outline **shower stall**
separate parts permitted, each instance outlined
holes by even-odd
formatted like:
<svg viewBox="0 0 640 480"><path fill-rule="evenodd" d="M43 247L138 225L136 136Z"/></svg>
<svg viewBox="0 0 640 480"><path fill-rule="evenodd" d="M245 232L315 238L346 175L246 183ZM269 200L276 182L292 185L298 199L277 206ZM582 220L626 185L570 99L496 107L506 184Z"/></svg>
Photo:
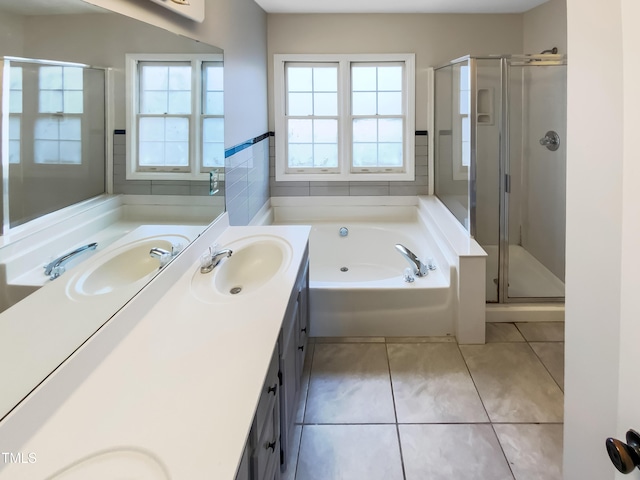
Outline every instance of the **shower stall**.
<svg viewBox="0 0 640 480"><path fill-rule="evenodd" d="M555 54L482 56L464 56L436 69L434 75L434 192L487 252L486 302L543 302L564 301L566 153L566 57Z"/></svg>

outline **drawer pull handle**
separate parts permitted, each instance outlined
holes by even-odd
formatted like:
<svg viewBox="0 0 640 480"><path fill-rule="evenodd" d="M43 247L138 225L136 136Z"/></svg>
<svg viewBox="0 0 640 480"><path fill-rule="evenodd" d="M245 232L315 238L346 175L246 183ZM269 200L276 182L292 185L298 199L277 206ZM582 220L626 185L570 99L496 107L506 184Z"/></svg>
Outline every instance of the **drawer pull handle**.
<svg viewBox="0 0 640 480"><path fill-rule="evenodd" d="M273 393L275 397L277 388L277 383L276 383L272 386L268 387L267 392L268 393Z"/></svg>
<svg viewBox="0 0 640 480"><path fill-rule="evenodd" d="M301 329L301 332L306 333L307 331L307 327L305 327Z"/></svg>
<svg viewBox="0 0 640 480"><path fill-rule="evenodd" d="M265 449L272 449L272 453L273 452L275 451L276 441L272 441L274 442L267 442L265 445Z"/></svg>
<svg viewBox="0 0 640 480"><path fill-rule="evenodd" d="M304 351L304 345L300 346L299 345L298 350Z"/></svg>

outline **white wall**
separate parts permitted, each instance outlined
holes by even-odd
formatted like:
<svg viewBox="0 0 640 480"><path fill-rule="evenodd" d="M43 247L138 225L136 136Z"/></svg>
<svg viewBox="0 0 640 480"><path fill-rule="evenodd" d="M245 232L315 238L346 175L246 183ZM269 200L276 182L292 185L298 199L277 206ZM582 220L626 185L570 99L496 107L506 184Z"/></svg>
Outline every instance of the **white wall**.
<svg viewBox="0 0 640 480"><path fill-rule="evenodd" d="M638 296L637 252L632 264L623 267L622 244L633 238L623 235L623 213L636 214L634 250L638 251L637 228L640 216L637 212L637 181L638 165L636 138L640 124L637 115L640 105L637 95L637 78L625 78L630 82L623 86L623 72L640 57L640 41L637 24L640 19L636 0L592 0L585 4L584 0L567 0L569 61L568 68L567 195L567 213L565 386L564 475L566 479L613 479L615 471L605 453L604 442L607 436L624 435L625 430L639 425L617 425L620 396L620 346L638 349L638 336L623 335L621 324L623 283L620 276L630 274L629 286L635 287L631 295ZM637 363L621 366L626 372L633 371L633 385L637 385ZM622 5L633 11L633 16L621 10ZM639 314L627 324L638 324ZM630 166L632 171L623 177L623 170ZM623 28L628 41L623 47ZM637 407L637 397L630 400ZM629 73L637 73L637 65ZM638 478L637 473L627 478ZM630 149L623 152L623 145Z"/></svg>
<svg viewBox="0 0 640 480"><path fill-rule="evenodd" d="M557 47L559 53L567 53L567 0L550 0L527 12L523 16L523 45L524 49L522 53L539 53L545 50Z"/></svg>
<svg viewBox="0 0 640 480"><path fill-rule="evenodd" d="M0 55L5 56L23 56L23 18L21 15L7 14L2 14L0 17L0 45L2 45L2 49Z"/></svg>
<svg viewBox="0 0 640 480"><path fill-rule="evenodd" d="M272 101L273 54L296 53L416 53L416 130L427 130L427 68L441 65L462 55L477 54L518 53L522 51L522 15L371 14L268 14L268 30L270 129L274 129Z"/></svg>

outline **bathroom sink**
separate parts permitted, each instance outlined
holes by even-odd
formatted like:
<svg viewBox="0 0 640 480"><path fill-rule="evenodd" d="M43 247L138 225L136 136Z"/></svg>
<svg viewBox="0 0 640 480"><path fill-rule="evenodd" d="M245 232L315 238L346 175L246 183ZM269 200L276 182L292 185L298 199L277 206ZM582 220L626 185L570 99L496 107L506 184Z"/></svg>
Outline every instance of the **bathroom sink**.
<svg viewBox="0 0 640 480"><path fill-rule="evenodd" d="M292 255L292 249L289 243L280 237L260 235L240 239L228 244L223 248L232 250L232 256L223 259L210 273L201 273L199 269L192 278L191 287L193 293L201 301L211 303L228 300L232 298L247 296L257 291L274 280L279 272L284 271L289 265Z"/></svg>
<svg viewBox="0 0 640 480"><path fill-rule="evenodd" d="M124 245L111 252L106 252L90 263L88 267L74 276L70 283L70 293L86 296L92 296L105 294L121 288L149 281L160 269L160 260L150 257L150 250L155 247L171 252L174 245L187 243L189 239L180 235L164 235L162 236L150 237Z"/></svg>

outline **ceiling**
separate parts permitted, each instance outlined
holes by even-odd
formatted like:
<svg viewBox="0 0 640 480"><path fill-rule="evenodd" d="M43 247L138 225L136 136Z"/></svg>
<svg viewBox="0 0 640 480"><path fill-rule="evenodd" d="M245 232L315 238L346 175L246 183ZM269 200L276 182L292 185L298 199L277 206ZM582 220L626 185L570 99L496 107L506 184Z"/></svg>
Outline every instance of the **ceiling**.
<svg viewBox="0 0 640 480"><path fill-rule="evenodd" d="M0 0L0 10L21 15L38 15L61 14L94 13L105 12L105 10L90 4L77 0Z"/></svg>
<svg viewBox="0 0 640 480"><path fill-rule="evenodd" d="M546 2L548 0L391 0L255 0L266 12L271 13L522 13Z"/></svg>

